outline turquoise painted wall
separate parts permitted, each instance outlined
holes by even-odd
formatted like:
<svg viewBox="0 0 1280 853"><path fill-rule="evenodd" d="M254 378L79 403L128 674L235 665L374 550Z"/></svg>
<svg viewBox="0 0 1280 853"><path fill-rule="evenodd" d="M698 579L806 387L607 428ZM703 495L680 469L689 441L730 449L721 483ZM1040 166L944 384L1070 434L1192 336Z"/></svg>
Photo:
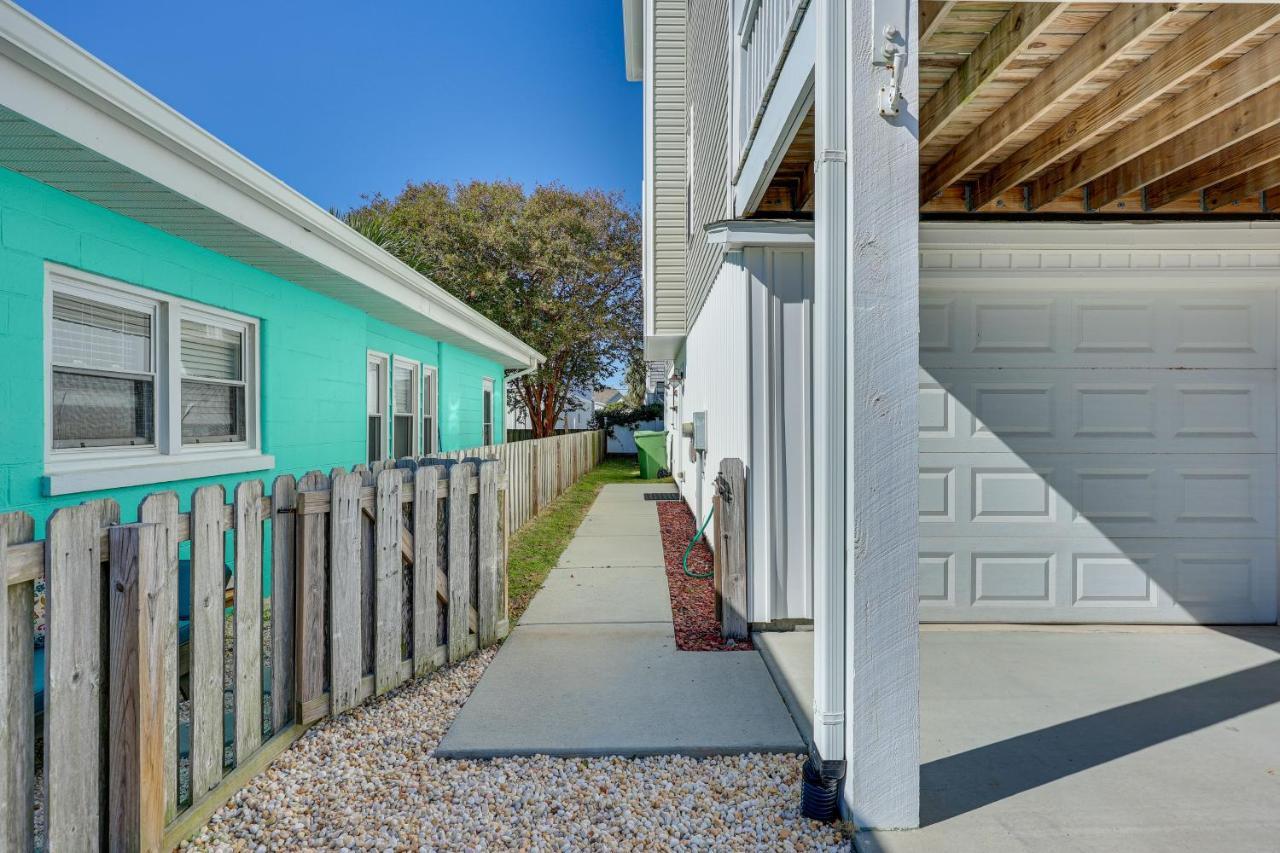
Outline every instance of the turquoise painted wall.
<svg viewBox="0 0 1280 853"><path fill-rule="evenodd" d="M0 360L0 511L24 510L34 514L39 530L53 508L107 495L120 501L124 521L135 520L138 502L152 490L177 489L184 512L193 488L219 482L229 489L240 480L260 477L268 489L275 475L363 463L366 439L365 401L366 351L372 349L440 367L439 406L443 450L457 449L481 444L482 377L492 377L500 390L502 369L496 362L368 317L348 306L12 172L0 169ZM275 456L276 470L51 497L40 494L44 460L43 307L46 259L131 284L258 318L261 324L261 357L263 452ZM495 440L502 441L500 393L495 392Z"/></svg>

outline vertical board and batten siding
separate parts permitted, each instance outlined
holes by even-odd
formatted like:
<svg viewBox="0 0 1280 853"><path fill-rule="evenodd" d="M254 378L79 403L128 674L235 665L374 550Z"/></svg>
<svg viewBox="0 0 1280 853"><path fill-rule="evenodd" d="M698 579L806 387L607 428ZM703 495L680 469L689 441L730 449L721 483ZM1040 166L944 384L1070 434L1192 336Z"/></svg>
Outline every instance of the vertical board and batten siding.
<svg viewBox="0 0 1280 853"><path fill-rule="evenodd" d="M688 4L688 108L689 208L686 257L685 312L690 330L701 314L718 274L722 259L721 247L708 244L703 227L731 216L729 202L730 159L728 125L730 112L729 73L732 38L729 0L695 0Z"/></svg>
<svg viewBox="0 0 1280 853"><path fill-rule="evenodd" d="M750 299L750 455L745 458L750 467L752 577L751 622L765 622L783 619L807 619L812 617L812 515L813 415L812 314L814 278L813 249L785 249L749 247L741 251Z"/></svg>
<svg viewBox="0 0 1280 853"><path fill-rule="evenodd" d="M651 224L652 333L683 335L686 326L685 309L687 163L686 142L686 0L654 0L651 79L647 83L652 99L652 170L649 187Z"/></svg>

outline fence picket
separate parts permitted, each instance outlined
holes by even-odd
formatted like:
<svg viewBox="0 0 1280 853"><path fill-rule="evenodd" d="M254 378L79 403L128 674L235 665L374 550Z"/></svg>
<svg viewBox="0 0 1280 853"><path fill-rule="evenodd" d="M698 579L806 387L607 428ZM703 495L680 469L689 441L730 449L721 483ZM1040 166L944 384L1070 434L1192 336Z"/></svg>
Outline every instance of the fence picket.
<svg viewBox="0 0 1280 853"><path fill-rule="evenodd" d="M110 706L111 744L108 771L109 810L108 845L111 850L159 850L167 818L167 707L176 704L168 679L170 626L176 626L176 597L165 588L177 586L176 564L170 573L170 530L160 524L140 523L110 529ZM176 511L176 493L150 496L157 498L148 514L168 517L170 494ZM174 613L151 604L172 598L175 604Z"/></svg>
<svg viewBox="0 0 1280 853"><path fill-rule="evenodd" d="M326 520L323 515L304 515L296 525L296 570L295 585L296 605L294 686L297 706L295 713L296 721L304 724L317 720L321 713L318 704L324 692L326 638L327 550ZM303 477L298 486L299 493L329 490L330 478L314 470Z"/></svg>
<svg viewBox="0 0 1280 853"><path fill-rule="evenodd" d="M451 664L466 656L469 636L470 578L470 513L469 482L474 472L473 463L459 462L449 470L448 601L448 659Z"/></svg>
<svg viewBox="0 0 1280 853"><path fill-rule="evenodd" d="M175 491L149 494L140 504L138 517L140 522L155 524L159 528L165 561L162 567L167 582L158 587L157 608L166 616L158 625L161 632L163 663L163 686L170 701L163 708L163 756L165 821L171 820L177 810L178 727L176 693L178 677L178 616L179 499Z"/></svg>
<svg viewBox="0 0 1280 853"><path fill-rule="evenodd" d="M33 580L7 586L7 596L0 600L0 719L5 723L0 736L0 850L30 850L33 846L34 760L33 648ZM6 553L9 546L31 541L34 535L34 524L31 516L23 512L0 513L0 579L7 578Z"/></svg>
<svg viewBox="0 0 1280 853"><path fill-rule="evenodd" d="M373 509L362 507L359 521L360 533L359 543L360 587L359 603L360 607L359 628L360 642L359 671L362 675L373 672L375 651L374 611L376 590L376 569L375 565L376 533ZM380 462L375 462L365 471L361 472L362 487L375 488L378 476L386 466Z"/></svg>
<svg viewBox="0 0 1280 853"><path fill-rule="evenodd" d="M77 850L98 848L102 833L102 776L103 671L101 643L103 598L99 522L101 508L88 504L57 509L48 520L46 547L48 603L48 634L46 642L45 749L47 848Z"/></svg>
<svg viewBox="0 0 1280 853"><path fill-rule="evenodd" d="M498 487L502 462L483 462L479 467L478 556L478 598L477 641L481 647L490 645L498 639L500 580L498 574Z"/></svg>
<svg viewBox="0 0 1280 853"><path fill-rule="evenodd" d="M193 802L217 786L222 776L224 748L223 723L223 679L225 631L225 585L226 581L223 513L225 505L225 493L222 485L200 487L193 495L190 525L191 547L191 612L189 662L189 682L191 713L191 789Z"/></svg>
<svg viewBox="0 0 1280 853"><path fill-rule="evenodd" d="M258 479L238 483L234 497L235 541L235 591L234 610L235 640L235 752L237 764L243 763L262 743L262 507L263 485Z"/></svg>
<svg viewBox="0 0 1280 853"><path fill-rule="evenodd" d="M331 487L330 536L332 548L330 564L330 713L335 715L349 709L357 703L362 672L362 619L361 608L363 572L361 562L363 531L360 502L362 474L352 473L334 477Z"/></svg>
<svg viewBox="0 0 1280 853"><path fill-rule="evenodd" d="M373 624L375 628L375 694L380 694L400 684L403 634L401 535L403 528L401 505L402 473L399 468L389 467L379 473L376 484L376 600Z"/></svg>
<svg viewBox="0 0 1280 853"><path fill-rule="evenodd" d="M422 465L415 471L413 521L414 563L413 641L414 655L414 673L421 676L434 665L437 640L438 605L437 598L437 530L438 488L441 471L440 467Z"/></svg>
<svg viewBox="0 0 1280 853"><path fill-rule="evenodd" d="M271 723L273 733L282 731L292 718L295 596L294 583L295 549L295 532L296 484L294 477L286 474L275 478L272 490L272 562L271 619L272 648L271 685Z"/></svg>

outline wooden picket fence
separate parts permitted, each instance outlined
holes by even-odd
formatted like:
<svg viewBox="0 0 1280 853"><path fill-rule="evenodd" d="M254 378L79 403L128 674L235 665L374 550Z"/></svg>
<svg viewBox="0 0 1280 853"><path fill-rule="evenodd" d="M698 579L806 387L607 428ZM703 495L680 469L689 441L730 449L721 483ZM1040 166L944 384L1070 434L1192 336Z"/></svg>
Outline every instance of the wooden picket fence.
<svg viewBox="0 0 1280 853"><path fill-rule="evenodd" d="M153 493L140 503L136 524L120 524L120 506L107 499L59 509L49 518L45 540L35 540L33 519L24 513L0 514L0 572L6 591L0 616L0 849L170 849L197 830L215 810L314 723L498 640L507 634L506 556L508 535L603 458L603 440L595 432L463 451L438 458L392 461L275 479L269 496L258 479L239 482L229 505L221 485L195 490L188 512L181 512L176 492ZM33 582L47 578L43 724L37 728L34 692ZM179 560L189 559L189 619L178 622ZM36 804L36 773L43 773L44 798ZM43 837L34 832L36 807L43 811ZM268 550L271 584L265 589L263 568ZM235 567L227 584L227 557Z"/></svg>
<svg viewBox="0 0 1280 853"><path fill-rule="evenodd" d="M471 457L495 458L506 463L511 487L508 510L510 530L518 530L543 508L605 458L607 437L603 431L596 430L480 447L444 454L445 458L460 459Z"/></svg>

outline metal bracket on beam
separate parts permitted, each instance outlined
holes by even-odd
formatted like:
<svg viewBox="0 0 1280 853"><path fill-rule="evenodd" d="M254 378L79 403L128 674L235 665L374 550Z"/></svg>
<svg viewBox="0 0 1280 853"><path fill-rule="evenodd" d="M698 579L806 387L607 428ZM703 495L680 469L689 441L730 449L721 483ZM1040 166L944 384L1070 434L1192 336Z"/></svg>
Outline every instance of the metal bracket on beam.
<svg viewBox="0 0 1280 853"><path fill-rule="evenodd" d="M873 66L883 67L888 71L889 81L879 89L877 104L879 115L891 118L900 114L901 88L907 62L907 33L909 4L904 0L872 0L872 31L873 42L871 54Z"/></svg>

